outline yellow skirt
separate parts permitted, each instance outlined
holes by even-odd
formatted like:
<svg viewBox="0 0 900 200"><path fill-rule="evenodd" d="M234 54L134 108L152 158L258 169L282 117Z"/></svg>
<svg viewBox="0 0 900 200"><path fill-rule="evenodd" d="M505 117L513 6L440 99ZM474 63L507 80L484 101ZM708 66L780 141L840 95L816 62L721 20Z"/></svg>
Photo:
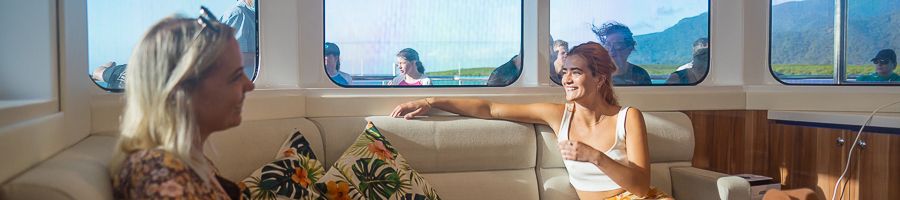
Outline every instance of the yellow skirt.
<svg viewBox="0 0 900 200"><path fill-rule="evenodd" d="M674 199L669 195L662 192L655 188L651 187L649 192L648 192L647 196L643 197L638 196L627 191L622 192L622 193L612 197L606 199L609 200L628 200L649 199Z"/></svg>

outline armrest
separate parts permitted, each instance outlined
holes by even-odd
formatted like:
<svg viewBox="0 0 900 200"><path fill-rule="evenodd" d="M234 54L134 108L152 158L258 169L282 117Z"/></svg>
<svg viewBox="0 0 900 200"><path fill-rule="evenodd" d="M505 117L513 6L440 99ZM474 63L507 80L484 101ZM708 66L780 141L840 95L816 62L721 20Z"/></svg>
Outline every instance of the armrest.
<svg viewBox="0 0 900 200"><path fill-rule="evenodd" d="M735 176L725 176L727 177L722 177L717 180L719 195L721 199L730 200L750 200L750 183L743 178Z"/></svg>
<svg viewBox="0 0 900 200"><path fill-rule="evenodd" d="M691 167L678 167L671 169L673 192L675 199L715 200L720 199L739 199L737 200L749 199L749 184L741 178L727 175L722 173ZM720 192L724 190L728 193ZM742 193L738 191L746 191ZM743 181L744 186L740 181ZM724 176L726 179L722 179Z"/></svg>

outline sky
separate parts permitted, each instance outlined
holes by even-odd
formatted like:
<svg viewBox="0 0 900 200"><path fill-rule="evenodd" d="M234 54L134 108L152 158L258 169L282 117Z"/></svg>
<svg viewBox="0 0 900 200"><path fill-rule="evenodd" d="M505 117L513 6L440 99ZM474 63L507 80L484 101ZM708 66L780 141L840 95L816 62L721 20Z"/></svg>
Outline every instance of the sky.
<svg viewBox="0 0 900 200"><path fill-rule="evenodd" d="M515 0L377 0L327 0L325 4L325 41L336 43L341 49L341 70L354 75L391 74L397 73L393 65L396 61L396 53L405 48L413 48L419 53L421 61L428 72L480 67L496 67L505 63L513 56L519 53L521 44L521 0Z"/></svg>
<svg viewBox="0 0 900 200"><path fill-rule="evenodd" d="M189 17L198 17L201 4L206 6L216 17L220 17L235 4L236 0L151 0L88 0L88 25L89 73L99 66L107 62L113 61L119 64L127 63L132 50L146 30L155 23L166 17L177 13Z"/></svg>
<svg viewBox="0 0 900 200"><path fill-rule="evenodd" d="M635 35L660 32L674 25L681 19L698 15L708 11L710 1L704 0L680 0L676 1L666 0L596 0L592 1L576 0L555 0L550 2L550 32L554 39L563 39L568 41L571 46L588 41L597 41L596 36L592 33L590 28L592 23L598 26L609 21L616 21L629 27Z"/></svg>

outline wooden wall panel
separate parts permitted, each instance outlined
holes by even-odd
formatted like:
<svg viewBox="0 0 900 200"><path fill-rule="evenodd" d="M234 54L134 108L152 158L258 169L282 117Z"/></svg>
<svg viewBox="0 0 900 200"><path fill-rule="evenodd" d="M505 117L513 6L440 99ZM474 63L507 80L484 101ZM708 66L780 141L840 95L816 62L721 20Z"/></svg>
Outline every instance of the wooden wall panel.
<svg viewBox="0 0 900 200"><path fill-rule="evenodd" d="M809 188L814 190L820 199L830 199L835 184L845 165L850 146L856 134L852 131L796 126L777 124L768 120L766 111L684 111L692 120L694 126L696 142L693 163L695 167L731 174L750 173L773 177L782 183L783 188ZM850 182L844 190L845 199L900 199L900 169L900 135L865 133L863 138L868 144L867 148L854 150L852 163L845 180ZM843 145L838 145L836 139L842 136L847 142Z"/></svg>
<svg viewBox="0 0 900 200"><path fill-rule="evenodd" d="M890 145L888 156L889 160L888 169L889 174L883 176L888 177L888 188L889 188L887 192L888 198L896 198L900 197L900 189L895 189L900 187L900 137L891 137L889 147Z"/></svg>

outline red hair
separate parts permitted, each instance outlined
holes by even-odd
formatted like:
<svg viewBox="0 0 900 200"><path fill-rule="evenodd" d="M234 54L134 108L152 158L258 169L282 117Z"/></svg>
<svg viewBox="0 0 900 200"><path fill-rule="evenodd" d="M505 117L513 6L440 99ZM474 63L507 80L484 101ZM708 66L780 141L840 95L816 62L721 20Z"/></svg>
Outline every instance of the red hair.
<svg viewBox="0 0 900 200"><path fill-rule="evenodd" d="M584 59L593 76L599 76L604 78L603 84L599 88L602 97L609 105L619 105L616 97L612 88L612 74L616 71L617 67L610 56L607 50L599 44L591 41L576 46L566 54L568 56L579 55Z"/></svg>

